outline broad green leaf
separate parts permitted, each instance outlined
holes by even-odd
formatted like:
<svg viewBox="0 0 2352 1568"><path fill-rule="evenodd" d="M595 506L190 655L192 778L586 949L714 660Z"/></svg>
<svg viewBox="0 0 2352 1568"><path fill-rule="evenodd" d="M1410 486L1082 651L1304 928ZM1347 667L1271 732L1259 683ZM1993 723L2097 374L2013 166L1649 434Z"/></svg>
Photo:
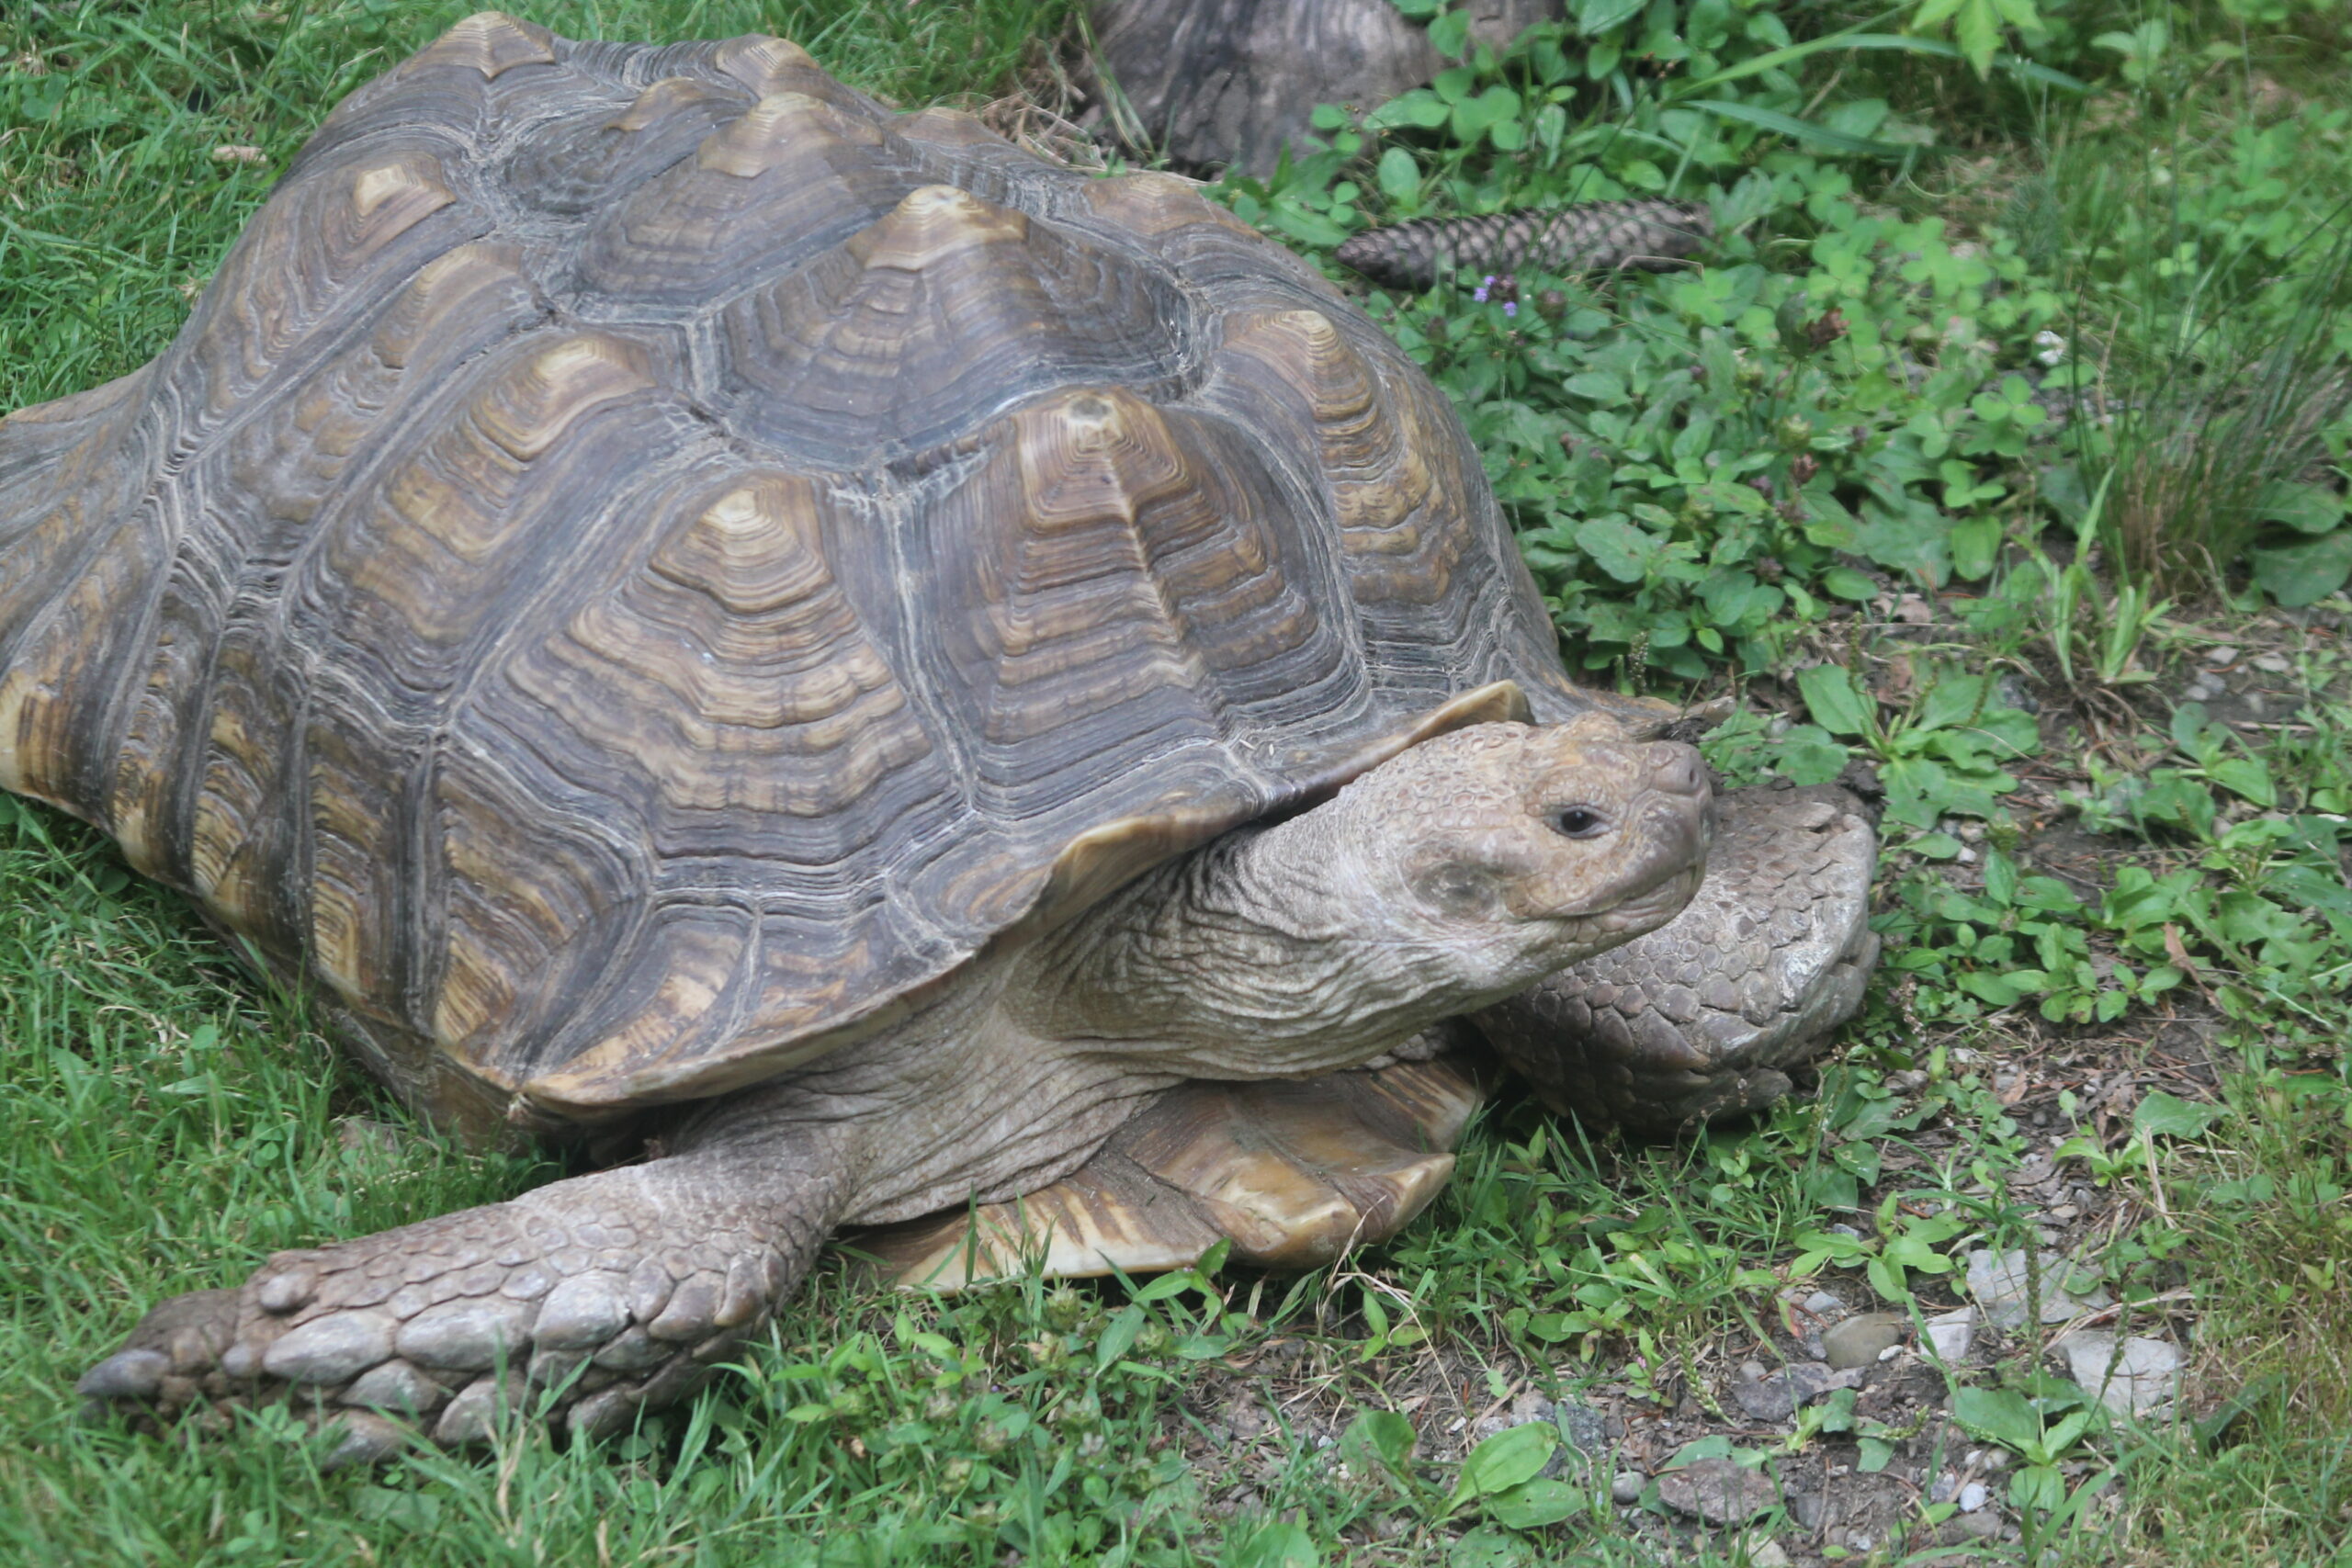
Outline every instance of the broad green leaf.
<svg viewBox="0 0 2352 1568"><path fill-rule="evenodd" d="M1565 389L1572 395L1607 407L1616 406L1624 402L1627 395L1624 382L1617 376L1609 372L1594 370L1582 372L1568 378L1563 384Z"/></svg>
<svg viewBox="0 0 2352 1568"><path fill-rule="evenodd" d="M1342 1459L1361 1473L1380 1468L1403 1478L1417 1444L1417 1434L1408 1417L1393 1410L1364 1410L1350 1425L1340 1438Z"/></svg>
<svg viewBox="0 0 2352 1568"><path fill-rule="evenodd" d="M1272 226L1292 238L1310 246L1329 248L1341 244L1349 236L1348 231L1323 215L1310 210L1290 199L1278 199L1267 214Z"/></svg>
<svg viewBox="0 0 2352 1568"><path fill-rule="evenodd" d="M2022 1468L2013 1476L2009 1491L2011 1504L2021 1511L2031 1510L2045 1513L2061 1506L2066 1500L2064 1475L2053 1464L2035 1464Z"/></svg>
<svg viewBox="0 0 2352 1568"><path fill-rule="evenodd" d="M1849 568L1835 568L1822 575L1822 588L1836 597L1857 603L1866 603L1875 596L1879 585L1867 575Z"/></svg>
<svg viewBox="0 0 2352 1568"><path fill-rule="evenodd" d="M1611 576L1623 582L1636 583L1644 581L1657 552L1657 541L1649 534L1625 522L1601 517L1580 525L1575 533L1578 546Z"/></svg>
<svg viewBox="0 0 2352 1568"><path fill-rule="evenodd" d="M2039 1448L2043 1438L2041 1418L2024 1396L2009 1390L1992 1390L1973 1387L1958 1390L1951 1399L1952 1418L1973 1435L2021 1452Z"/></svg>
<svg viewBox="0 0 2352 1568"><path fill-rule="evenodd" d="M1870 732L1875 718L1875 703L1860 691L1850 671L1838 665L1817 665L1798 672L1797 683L1814 720L1832 734L1860 736Z"/></svg>
<svg viewBox="0 0 2352 1568"><path fill-rule="evenodd" d="M1421 184L1418 164L1409 152L1400 147L1391 147L1383 153L1377 168L1377 182L1383 193L1393 201L1406 201L1418 195Z"/></svg>
<svg viewBox="0 0 2352 1568"><path fill-rule="evenodd" d="M2204 770L2211 781L2257 805L2267 807L2276 805L2276 793L2267 766L2257 758L2233 757L2217 760Z"/></svg>
<svg viewBox="0 0 2352 1568"><path fill-rule="evenodd" d="M1956 521L1950 535L1950 547L1954 574L1962 580L1973 581L1986 577L1993 570L2003 536L2003 523L1999 515L1973 515Z"/></svg>
<svg viewBox="0 0 2352 1568"><path fill-rule="evenodd" d="M1146 1314L1139 1306L1130 1305L1113 1314L1097 1345L1097 1371L1103 1371L1114 1365L1132 1347L1145 1324Z"/></svg>
<svg viewBox="0 0 2352 1568"><path fill-rule="evenodd" d="M1644 9L1646 0L1581 0L1577 9L1578 30L1587 38L1593 38L1635 17Z"/></svg>
<svg viewBox="0 0 2352 1568"><path fill-rule="evenodd" d="M1366 120L1367 128L1375 130L1407 126L1421 129L1433 129L1445 123L1451 118L1452 107L1431 90L1416 88L1390 101L1374 112Z"/></svg>
<svg viewBox="0 0 2352 1568"><path fill-rule="evenodd" d="M2001 19L1992 0L1964 0L1954 18L1954 39L1981 78L1989 74L1992 60L1998 48Z"/></svg>
<svg viewBox="0 0 2352 1568"><path fill-rule="evenodd" d="M2159 1089L2147 1092L2134 1111L2132 1121L2135 1132L2162 1136L2194 1137L2203 1134L2222 1112L2218 1106L2196 1104Z"/></svg>
<svg viewBox="0 0 2352 1568"><path fill-rule="evenodd" d="M2252 553L2256 583L2286 608L2306 606L2340 590L2352 576L2352 526L2327 535L2276 548L2257 548Z"/></svg>
<svg viewBox="0 0 2352 1568"><path fill-rule="evenodd" d="M1323 1560L1304 1527L1276 1518L1244 1533L1238 1530L1228 1538L1218 1561L1220 1568L1318 1568Z"/></svg>
<svg viewBox="0 0 2352 1568"><path fill-rule="evenodd" d="M1192 1280L1190 1272L1181 1270L1163 1274L1147 1283L1136 1292L1133 1299L1136 1303L1149 1303L1174 1297L1191 1286Z"/></svg>
<svg viewBox="0 0 2352 1568"><path fill-rule="evenodd" d="M1807 786L1833 782L1844 772L1851 757L1848 748L1833 739L1816 725L1797 725L1781 737L1774 756L1774 771L1797 785Z"/></svg>
<svg viewBox="0 0 2352 1568"><path fill-rule="evenodd" d="M1452 132L1460 141L1473 141L1498 124L1517 118L1521 107L1519 95L1506 87L1492 85L1473 98L1456 104L1452 116Z"/></svg>
<svg viewBox="0 0 2352 1568"><path fill-rule="evenodd" d="M1484 1440L1464 1459L1449 1507L1449 1512L1474 1499L1504 1492L1535 1478L1549 1461L1560 1439L1556 1428L1547 1423L1529 1423L1505 1429Z"/></svg>
<svg viewBox="0 0 2352 1568"><path fill-rule="evenodd" d="M1582 1510L1587 1498L1583 1490L1562 1482L1537 1478L1487 1498L1485 1506L1496 1520L1514 1529L1529 1530L1565 1521Z"/></svg>
<svg viewBox="0 0 2352 1568"><path fill-rule="evenodd" d="M2305 535L2326 535L2346 523L2346 503L2342 497L2315 484L2277 482L2267 487L2258 502L2256 514L2261 520L2279 523Z"/></svg>

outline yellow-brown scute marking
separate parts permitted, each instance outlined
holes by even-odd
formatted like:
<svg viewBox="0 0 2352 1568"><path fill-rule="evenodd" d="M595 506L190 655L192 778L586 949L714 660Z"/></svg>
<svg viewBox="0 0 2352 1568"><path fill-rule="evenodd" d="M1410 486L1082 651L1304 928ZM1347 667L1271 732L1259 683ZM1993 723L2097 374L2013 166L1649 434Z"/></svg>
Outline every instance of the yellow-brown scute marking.
<svg viewBox="0 0 2352 1568"><path fill-rule="evenodd" d="M821 164L818 156L829 142L871 148L882 144L879 129L805 94L788 91L763 98L748 111L705 141L697 152L696 167L746 180L791 163Z"/></svg>
<svg viewBox="0 0 2352 1568"><path fill-rule="evenodd" d="M472 67L486 80L494 80L507 71L525 64L554 62L551 34L545 28L498 11L483 11L461 19L401 67L403 73L446 66Z"/></svg>
<svg viewBox="0 0 2352 1568"><path fill-rule="evenodd" d="M644 89L620 115L607 123L607 129L633 134L651 128L680 110L709 103L732 101L723 90L708 83L684 77L665 77Z"/></svg>
<svg viewBox="0 0 2352 1568"><path fill-rule="evenodd" d="M731 421L747 432L843 468L932 449L967 435L979 423L1035 396L1093 384L1171 390L1184 371L1190 305L1156 274L1108 265L1106 256L1058 229L950 186L917 188L877 220L788 276L752 289L723 309L718 322Z"/></svg>
<svg viewBox="0 0 2352 1568"><path fill-rule="evenodd" d="M744 84L755 93L764 96L775 93L780 85L798 79L829 87L833 85L806 50L791 40L770 35L748 35L722 42L713 56L713 64L722 73Z"/></svg>
<svg viewBox="0 0 2352 1568"><path fill-rule="evenodd" d="M772 95L702 139L695 151L610 202L593 219L581 253L580 277L584 287L616 299L700 304L797 264L888 212L914 184L889 152L889 133L870 120L798 91Z"/></svg>
<svg viewBox="0 0 2352 1568"><path fill-rule="evenodd" d="M352 209L364 225L372 225L379 210L390 208L381 227L382 237L390 237L457 199L454 194L438 178L438 163L428 155L412 154L389 163L361 168L352 180Z"/></svg>
<svg viewBox="0 0 2352 1568"><path fill-rule="evenodd" d="M887 218L854 237L848 244L849 253L866 267L921 272L964 250L998 245L1022 246L1029 235L1029 220L1023 212L992 206L959 187L937 185L921 187L909 194Z"/></svg>
<svg viewBox="0 0 2352 1568"><path fill-rule="evenodd" d="M928 753L931 747L881 652L865 634L823 553L823 505L815 484L799 475L756 474L687 509L654 547L644 570L586 599L541 653L518 662L516 682L594 747L635 760L673 808L717 813L738 808L809 818L841 812L889 772Z"/></svg>

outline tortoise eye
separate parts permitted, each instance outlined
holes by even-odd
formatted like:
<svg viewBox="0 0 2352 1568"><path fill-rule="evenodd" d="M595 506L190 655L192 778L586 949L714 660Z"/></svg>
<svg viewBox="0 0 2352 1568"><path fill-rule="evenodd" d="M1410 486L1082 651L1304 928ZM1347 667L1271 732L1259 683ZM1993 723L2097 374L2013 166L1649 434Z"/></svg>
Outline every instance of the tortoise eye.
<svg viewBox="0 0 2352 1568"><path fill-rule="evenodd" d="M1548 824L1553 830L1564 837L1575 840L1589 839L1596 836L1606 828L1606 820L1600 812L1588 806L1571 806L1555 809L1549 816Z"/></svg>

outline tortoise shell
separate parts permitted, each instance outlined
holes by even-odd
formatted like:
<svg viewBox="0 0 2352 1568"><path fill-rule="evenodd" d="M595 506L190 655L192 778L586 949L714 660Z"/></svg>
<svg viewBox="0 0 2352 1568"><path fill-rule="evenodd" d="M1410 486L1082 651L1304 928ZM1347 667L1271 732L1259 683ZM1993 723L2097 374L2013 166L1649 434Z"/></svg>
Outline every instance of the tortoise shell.
<svg viewBox="0 0 2352 1568"><path fill-rule="evenodd" d="M580 1120L718 1091L786 1070L903 1014L996 937L1069 916L1152 863L1254 818L1295 809L1424 733L1514 711L1560 718L1589 703L1560 674L1548 620L1456 416L1400 351L1313 271L1169 175L1096 179L1023 152L958 113L897 114L828 78L794 45L763 37L663 48L573 41L491 13L471 18L334 109L247 228L171 348L132 377L0 423L0 784L89 818L285 975L311 979L378 1069L413 1100L458 1123Z"/></svg>

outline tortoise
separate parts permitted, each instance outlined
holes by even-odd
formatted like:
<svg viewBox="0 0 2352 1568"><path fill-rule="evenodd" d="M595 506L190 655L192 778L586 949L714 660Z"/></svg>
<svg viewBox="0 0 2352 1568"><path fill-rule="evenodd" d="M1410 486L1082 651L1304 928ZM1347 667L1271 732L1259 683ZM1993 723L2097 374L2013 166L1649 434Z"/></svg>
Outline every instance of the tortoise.
<svg viewBox="0 0 2352 1568"><path fill-rule="evenodd" d="M892 113L769 37L663 47L573 40L493 12L471 17L337 107L285 173L164 354L127 378L0 421L0 785L86 818L320 1008L336 1035L409 1106L474 1138L594 1139L641 1156L491 1205L272 1258L246 1282L163 1302L79 1385L93 1404L153 1420L199 1401L290 1398L345 1417L346 1458L386 1451L413 1423L444 1443L477 1438L510 1403L593 1434L695 1388L785 1301L831 1231L1020 1200L1073 1223L1055 1267L1167 1266L1238 1231L1255 1257L1298 1263L1394 1229L1430 1190L1478 1073L1432 1056L1431 1029L1464 1016L1556 1104L1662 1121L1756 1103L1856 1000L1869 964L1870 826L1842 796L1741 794L1713 805L1709 775L1662 705L1577 690L1458 419L1405 356L1316 272L1166 175L1095 179L1019 150L960 113Z"/></svg>
<svg viewBox="0 0 2352 1568"><path fill-rule="evenodd" d="M1433 78L1447 63L1428 36L1390 0L1091 0L1074 74L1088 98L1087 118L1138 153L1156 153L1190 171L1232 168L1261 177L1274 174L1285 151L1302 154L1318 144L1309 119L1317 105L1373 108ZM1532 25L1562 17L1562 0L1473 0L1469 37L1499 51Z"/></svg>

